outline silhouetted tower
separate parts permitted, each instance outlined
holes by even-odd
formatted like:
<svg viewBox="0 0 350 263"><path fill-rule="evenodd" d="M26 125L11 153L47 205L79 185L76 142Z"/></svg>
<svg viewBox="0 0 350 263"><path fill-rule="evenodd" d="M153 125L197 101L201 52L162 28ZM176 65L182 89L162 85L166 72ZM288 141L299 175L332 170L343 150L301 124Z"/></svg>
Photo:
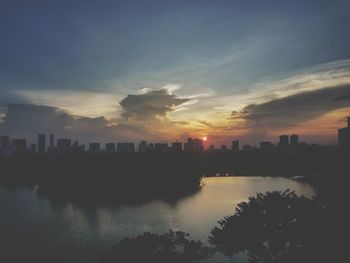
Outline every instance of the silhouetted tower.
<svg viewBox="0 0 350 263"><path fill-rule="evenodd" d="M346 147L350 147L350 117L348 117L347 120L348 127L342 128L338 130L338 142L339 146Z"/></svg>
<svg viewBox="0 0 350 263"><path fill-rule="evenodd" d="M53 149L54 147L54 134L50 134L50 149Z"/></svg>
<svg viewBox="0 0 350 263"><path fill-rule="evenodd" d="M171 150L175 152L181 152L182 150L182 143L180 142L173 142L172 145Z"/></svg>
<svg viewBox="0 0 350 263"><path fill-rule="evenodd" d="M71 140L67 138L61 138L57 140L57 152L62 153L67 153L71 151Z"/></svg>
<svg viewBox="0 0 350 263"><path fill-rule="evenodd" d="M21 152L22 152L22 153L26 151L26 139L13 139L12 142L13 149L16 153Z"/></svg>
<svg viewBox="0 0 350 263"><path fill-rule="evenodd" d="M44 134L38 134L38 144L37 142L38 148L38 153L45 153L46 151L46 135Z"/></svg>
<svg viewBox="0 0 350 263"><path fill-rule="evenodd" d="M33 143L33 145L32 143L30 149L32 153L35 153L36 151L36 144Z"/></svg>
<svg viewBox="0 0 350 263"><path fill-rule="evenodd" d="M106 142L105 147L106 152L110 153L114 153L116 150L115 143L107 143Z"/></svg>
<svg viewBox="0 0 350 263"><path fill-rule="evenodd" d="M283 146L288 145L289 145L289 136L287 135L282 135L278 138L280 138L279 145Z"/></svg>
<svg viewBox="0 0 350 263"><path fill-rule="evenodd" d="M234 140L233 142L232 140L231 150L235 152L238 152L239 150L239 140Z"/></svg>
<svg viewBox="0 0 350 263"><path fill-rule="evenodd" d="M93 143L89 143L89 152L92 153L99 153L100 151L100 143L94 142Z"/></svg>
<svg viewBox="0 0 350 263"><path fill-rule="evenodd" d="M293 145L298 145L299 141L299 139L298 135L293 134L293 135L290 136L290 144Z"/></svg>
<svg viewBox="0 0 350 263"><path fill-rule="evenodd" d="M147 142L143 140L139 143L138 147L138 151L141 152L146 152L148 149Z"/></svg>

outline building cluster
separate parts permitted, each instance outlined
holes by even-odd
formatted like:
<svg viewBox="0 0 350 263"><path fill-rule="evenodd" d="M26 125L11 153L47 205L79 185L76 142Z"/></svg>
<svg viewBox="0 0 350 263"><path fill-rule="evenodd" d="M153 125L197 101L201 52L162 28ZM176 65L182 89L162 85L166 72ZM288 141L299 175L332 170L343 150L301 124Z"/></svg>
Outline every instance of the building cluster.
<svg viewBox="0 0 350 263"><path fill-rule="evenodd" d="M339 129L338 132L338 142L339 146L344 147L350 147L350 117L348 117L347 120L347 127Z"/></svg>
<svg viewBox="0 0 350 263"><path fill-rule="evenodd" d="M46 134L39 134L37 138L37 143L27 145L26 139L22 139L16 138L12 139L8 136L0 135L0 156L8 158L18 153L41 153L39 154L50 153L62 154L71 153L113 153L117 152L121 153L140 152L190 152L188 153L204 152L205 148L202 140L189 138L183 143L177 141L170 144L166 143L149 143L143 140L139 143L137 149L134 143L130 142L110 143L106 143L103 150L99 142L92 142L85 146L85 145L67 138L59 138L56 142L54 134L50 134L47 139ZM223 151L230 151L234 152L245 151L250 151L254 149L258 149L264 152L269 152L278 149L295 149L296 146L305 145L299 142L299 136L295 134L291 135L279 135L279 141L276 145L268 141L262 141L259 148L248 145L244 145L241 149L239 140L233 140L229 150L226 145L222 145L217 149L214 145L210 145L207 150L208 152ZM350 147L350 116L347 119L347 127L338 130L338 145L344 147Z"/></svg>

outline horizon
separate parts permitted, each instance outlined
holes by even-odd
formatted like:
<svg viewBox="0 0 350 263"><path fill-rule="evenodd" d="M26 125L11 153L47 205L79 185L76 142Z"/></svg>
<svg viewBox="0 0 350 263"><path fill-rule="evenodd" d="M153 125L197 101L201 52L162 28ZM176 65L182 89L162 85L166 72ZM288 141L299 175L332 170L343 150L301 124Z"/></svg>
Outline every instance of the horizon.
<svg viewBox="0 0 350 263"><path fill-rule="evenodd" d="M106 142L111 141L183 141L189 138L208 138L208 144L229 145L232 140L238 139L245 144L256 145L263 141L275 141L280 134L298 134L305 142L329 145L337 143L337 129L345 127L346 118L350 113L350 38L348 31L350 1L310 1L307 6L301 1L282 3L271 1L264 2L220 1L220 3L187 1L127 1L105 1L99 4L95 1L48 3L35 4L2 1L0 31L3 37L0 50L0 113L0 134L36 141L36 134L54 131L60 137L66 137L85 142L92 141Z"/></svg>

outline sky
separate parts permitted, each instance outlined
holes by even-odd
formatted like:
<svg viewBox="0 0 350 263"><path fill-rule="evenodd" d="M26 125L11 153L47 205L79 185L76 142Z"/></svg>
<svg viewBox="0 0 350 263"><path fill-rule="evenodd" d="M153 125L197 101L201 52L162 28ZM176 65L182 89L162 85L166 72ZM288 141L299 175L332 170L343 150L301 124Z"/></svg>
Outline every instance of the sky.
<svg viewBox="0 0 350 263"><path fill-rule="evenodd" d="M141 140L166 142L183 141L188 137L208 138L207 144L228 144L235 139L240 139L243 144L257 144L261 141L277 141L280 134L299 134L302 141L329 144L337 143L337 129L346 125L345 117L350 115L350 0L315 1L309 0L282 1L260 0L173 1L163 0L94 1L0 0L0 134L27 138L34 141L38 133L53 133L58 137L68 137L85 142L91 141L108 142L130 141L137 142Z"/></svg>

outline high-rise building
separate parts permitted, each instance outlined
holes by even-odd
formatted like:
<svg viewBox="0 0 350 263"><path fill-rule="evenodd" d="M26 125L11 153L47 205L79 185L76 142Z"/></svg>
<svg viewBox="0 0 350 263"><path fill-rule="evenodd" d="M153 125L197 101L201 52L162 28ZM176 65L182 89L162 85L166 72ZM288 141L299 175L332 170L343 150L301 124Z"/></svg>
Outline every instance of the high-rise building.
<svg viewBox="0 0 350 263"><path fill-rule="evenodd" d="M273 149L274 145L270 142L268 141L264 141L260 143L260 149L265 152L269 152Z"/></svg>
<svg viewBox="0 0 350 263"><path fill-rule="evenodd" d="M155 143L154 148L156 152L168 152L169 150L168 144L166 143Z"/></svg>
<svg viewBox="0 0 350 263"><path fill-rule="evenodd" d="M57 152L60 153L67 153L71 151L71 140L66 138L61 138L57 140Z"/></svg>
<svg viewBox="0 0 350 263"><path fill-rule="evenodd" d="M348 117L347 120L348 127L342 128L338 130L338 142L339 146L346 147L350 147L350 117Z"/></svg>
<svg viewBox="0 0 350 263"><path fill-rule="evenodd" d="M239 140L234 140L233 142L232 140L231 150L235 152L238 152L239 150Z"/></svg>
<svg viewBox="0 0 350 263"><path fill-rule="evenodd" d="M13 139L11 143L12 143L13 149L15 153L22 153L26 151L26 139Z"/></svg>
<svg viewBox="0 0 350 263"><path fill-rule="evenodd" d="M187 142L184 145L184 151L187 152L200 152L204 151L203 141L199 139L195 138L197 139L188 138Z"/></svg>
<svg viewBox="0 0 350 263"><path fill-rule="evenodd" d="M278 138L280 139L279 141L279 145L282 146L289 145L289 136L287 135L282 135Z"/></svg>
<svg viewBox="0 0 350 263"><path fill-rule="evenodd" d="M124 143L117 143L117 152L125 153L126 152L133 152L135 151L135 147L134 143L129 143L131 142L127 143L128 142Z"/></svg>
<svg viewBox="0 0 350 263"><path fill-rule="evenodd" d="M182 143L180 142L173 142L172 145L171 150L175 152L181 152L182 150Z"/></svg>
<svg viewBox="0 0 350 263"><path fill-rule="evenodd" d="M54 134L50 134L50 146L49 144L50 149L53 149L54 147Z"/></svg>
<svg viewBox="0 0 350 263"><path fill-rule="evenodd" d="M109 153L114 153L116 150L115 143L106 143L105 146L105 151Z"/></svg>
<svg viewBox="0 0 350 263"><path fill-rule="evenodd" d="M89 152L93 153L97 153L100 152L100 143L94 142L93 143L89 143Z"/></svg>
<svg viewBox="0 0 350 263"><path fill-rule="evenodd" d="M38 134L38 143L37 141L38 149L38 153L45 153L46 151L46 135L44 134Z"/></svg>
<svg viewBox="0 0 350 263"><path fill-rule="evenodd" d="M148 151L148 149L147 142L143 140L139 143L138 147L138 151L140 152L144 152Z"/></svg>
<svg viewBox="0 0 350 263"><path fill-rule="evenodd" d="M0 135L0 148L3 148L9 145L10 143L10 138L11 137L7 136Z"/></svg>
<svg viewBox="0 0 350 263"><path fill-rule="evenodd" d="M293 145L298 145L299 143L299 139L298 135L294 134L290 136L290 144Z"/></svg>
<svg viewBox="0 0 350 263"><path fill-rule="evenodd" d="M34 143L32 143L30 147L30 149L31 153L35 153L36 151L36 144Z"/></svg>

